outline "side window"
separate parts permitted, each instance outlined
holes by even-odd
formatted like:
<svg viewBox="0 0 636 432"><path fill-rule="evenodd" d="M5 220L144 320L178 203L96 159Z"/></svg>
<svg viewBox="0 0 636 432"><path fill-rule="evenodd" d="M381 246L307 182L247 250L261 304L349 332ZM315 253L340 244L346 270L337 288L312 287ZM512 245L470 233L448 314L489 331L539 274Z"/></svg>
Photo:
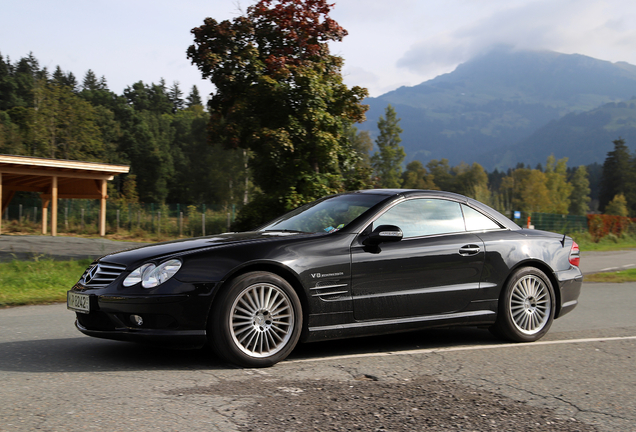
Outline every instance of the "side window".
<svg viewBox="0 0 636 432"><path fill-rule="evenodd" d="M501 228L498 224L493 221L479 212L465 205L461 205L463 211L466 224L466 231L480 231L493 229L497 229Z"/></svg>
<svg viewBox="0 0 636 432"><path fill-rule="evenodd" d="M396 205L390 209L374 222L374 228L381 225L395 225L402 229L404 234L404 238L440 234L452 233L465 231L464 219L462 213L459 203L437 199L412 199Z"/></svg>

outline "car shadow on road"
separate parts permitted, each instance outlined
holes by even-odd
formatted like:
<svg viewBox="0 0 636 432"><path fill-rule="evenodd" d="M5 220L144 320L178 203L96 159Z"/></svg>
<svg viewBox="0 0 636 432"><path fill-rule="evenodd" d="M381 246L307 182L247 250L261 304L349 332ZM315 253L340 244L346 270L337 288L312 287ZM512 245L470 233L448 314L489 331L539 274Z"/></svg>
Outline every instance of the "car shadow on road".
<svg viewBox="0 0 636 432"><path fill-rule="evenodd" d="M79 337L79 338L33 340L29 341L7 342L0 344L0 370L4 371L53 373L58 372L84 372L138 370L159 370L224 369L228 367L207 350L179 350L131 343Z"/></svg>
<svg viewBox="0 0 636 432"><path fill-rule="evenodd" d="M183 350L83 337L7 342L0 344L0 370L5 371L38 373L91 372L138 370L221 370L237 367L228 364L216 357L209 349ZM295 360L327 359L350 355L381 353L460 346L492 344L499 342L487 330L472 328L456 328L454 329L435 329L406 333L302 344L297 347L288 359Z"/></svg>
<svg viewBox="0 0 636 432"><path fill-rule="evenodd" d="M491 334L487 330L473 327L458 327L454 328L431 329L402 333L337 340L304 344L299 345L289 357L290 360L309 360L313 358L325 358L351 355L396 352L473 345L479 345L505 343Z"/></svg>

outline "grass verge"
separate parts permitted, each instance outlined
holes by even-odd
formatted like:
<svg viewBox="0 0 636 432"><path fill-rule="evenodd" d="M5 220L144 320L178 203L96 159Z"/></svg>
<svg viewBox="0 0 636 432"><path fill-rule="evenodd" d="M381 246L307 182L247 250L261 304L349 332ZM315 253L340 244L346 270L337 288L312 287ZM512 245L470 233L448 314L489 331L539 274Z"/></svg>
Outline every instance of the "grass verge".
<svg viewBox="0 0 636 432"><path fill-rule="evenodd" d="M79 279L85 270L90 264L92 260L64 261L43 260L31 261L16 261L0 263L0 307L24 305L43 304L66 301L66 293Z"/></svg>
<svg viewBox="0 0 636 432"><path fill-rule="evenodd" d="M570 235L577 243L579 246L581 251L611 251L628 249L632 249L636 248L636 238L630 235L626 235L619 237L613 235L609 235L601 239L597 242L593 242L591 235L588 233L575 233Z"/></svg>
<svg viewBox="0 0 636 432"><path fill-rule="evenodd" d="M607 272L591 274L584 277L584 282L598 282L615 283L632 282L636 282L636 268L621 271L613 272Z"/></svg>

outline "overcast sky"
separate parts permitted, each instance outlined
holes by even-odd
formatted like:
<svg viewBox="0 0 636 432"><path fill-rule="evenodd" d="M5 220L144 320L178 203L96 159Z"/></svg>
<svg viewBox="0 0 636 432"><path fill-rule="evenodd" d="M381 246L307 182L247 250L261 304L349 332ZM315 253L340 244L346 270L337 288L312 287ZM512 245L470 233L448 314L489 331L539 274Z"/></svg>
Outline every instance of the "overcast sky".
<svg viewBox="0 0 636 432"><path fill-rule="evenodd" d="M329 0L337 4L330 15L350 33L343 42L332 45L332 52L345 58L344 76L346 84L367 87L374 97L404 85L411 86L451 71L458 65L494 45L506 44L522 49L546 49L566 53L578 53L613 62L626 61L636 65L636 0ZM191 28L201 25L206 16L219 20L230 19L255 2L248 0L58 0L0 0L0 54L14 62L30 52L52 72L58 64L65 71L73 72L80 82L89 68L99 76L105 76L111 90L121 93L125 87L141 80L148 84L164 78L169 85L177 80L185 94L195 84L204 95L214 89L208 82L201 80L198 70L187 60L185 51L192 42Z"/></svg>

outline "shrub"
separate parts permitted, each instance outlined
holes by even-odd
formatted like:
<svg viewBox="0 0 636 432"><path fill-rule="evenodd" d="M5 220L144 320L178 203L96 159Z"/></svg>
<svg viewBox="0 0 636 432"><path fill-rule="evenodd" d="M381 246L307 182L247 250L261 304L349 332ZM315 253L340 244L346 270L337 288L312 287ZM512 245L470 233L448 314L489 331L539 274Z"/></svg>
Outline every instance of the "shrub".
<svg viewBox="0 0 636 432"><path fill-rule="evenodd" d="M598 242L602 238L611 234L617 238L622 237L630 232L632 228L632 225L636 220L624 216L610 215L600 215L596 214L594 215L588 215L588 224L589 230L594 242Z"/></svg>

